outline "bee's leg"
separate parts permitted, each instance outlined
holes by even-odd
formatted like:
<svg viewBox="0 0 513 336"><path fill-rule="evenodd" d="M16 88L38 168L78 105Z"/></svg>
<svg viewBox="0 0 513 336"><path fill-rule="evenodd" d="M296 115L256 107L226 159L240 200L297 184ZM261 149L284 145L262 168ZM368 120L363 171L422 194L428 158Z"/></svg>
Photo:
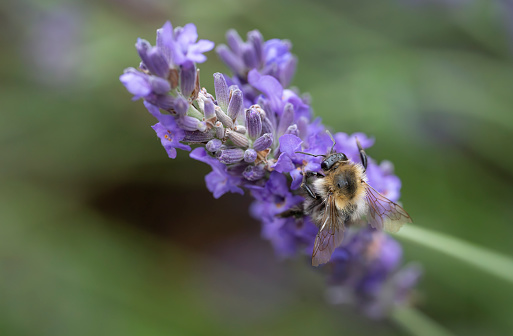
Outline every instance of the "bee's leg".
<svg viewBox="0 0 513 336"><path fill-rule="evenodd" d="M309 186L310 185L304 184L301 185L302 187L309 195L311 197L314 199L317 199L318 198L317 194L314 193Z"/></svg>
<svg viewBox="0 0 513 336"><path fill-rule="evenodd" d="M301 218L305 216L305 214L303 210L297 207L296 207L283 212L275 216L278 216L276 217L287 218L292 217L297 218Z"/></svg>
<svg viewBox="0 0 513 336"><path fill-rule="evenodd" d="M310 177L315 176L319 178L321 178L325 176L321 174L316 172L311 171L303 172L305 171L302 172L303 178L301 186L308 194L308 195L314 199L318 199L319 196L314 192L306 182L306 180Z"/></svg>
<svg viewBox="0 0 513 336"><path fill-rule="evenodd" d="M303 173L304 179L307 179L313 176L320 178L326 177L322 174L317 172L312 171L308 171Z"/></svg>
<svg viewBox="0 0 513 336"><path fill-rule="evenodd" d="M359 152L362 164L364 168L364 172L366 170L367 166L367 156L358 139L356 137L356 143L359 150Z"/></svg>

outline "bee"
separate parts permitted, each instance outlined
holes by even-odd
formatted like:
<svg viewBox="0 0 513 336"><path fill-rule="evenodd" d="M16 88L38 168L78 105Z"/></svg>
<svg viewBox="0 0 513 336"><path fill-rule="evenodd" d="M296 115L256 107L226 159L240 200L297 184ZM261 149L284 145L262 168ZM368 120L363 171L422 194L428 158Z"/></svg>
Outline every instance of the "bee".
<svg viewBox="0 0 513 336"><path fill-rule="evenodd" d="M335 141L329 132L333 145L328 155L318 155L302 152L296 152L302 154L325 157L321 163L322 173L308 171L303 173L303 181L301 186L305 193L305 200L303 206L303 214L310 217L319 230L315 240L312 256L312 265L317 266L328 262L335 249L342 243L345 228L356 224L369 223L373 228L395 233L406 223L411 223L412 219L401 206L391 201L368 184L366 173L367 165L367 155L356 137L356 144L359 151L361 163L352 162L344 153L334 153ZM307 183L313 178L315 178L311 184Z"/></svg>

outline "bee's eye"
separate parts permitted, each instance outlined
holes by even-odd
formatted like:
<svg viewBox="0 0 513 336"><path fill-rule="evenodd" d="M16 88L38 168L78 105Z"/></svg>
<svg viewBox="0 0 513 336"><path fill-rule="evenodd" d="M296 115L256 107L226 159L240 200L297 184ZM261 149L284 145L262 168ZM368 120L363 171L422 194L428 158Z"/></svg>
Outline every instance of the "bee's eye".
<svg viewBox="0 0 513 336"><path fill-rule="evenodd" d="M328 165L326 161L323 161L321 164L321 169L326 170L328 170Z"/></svg>

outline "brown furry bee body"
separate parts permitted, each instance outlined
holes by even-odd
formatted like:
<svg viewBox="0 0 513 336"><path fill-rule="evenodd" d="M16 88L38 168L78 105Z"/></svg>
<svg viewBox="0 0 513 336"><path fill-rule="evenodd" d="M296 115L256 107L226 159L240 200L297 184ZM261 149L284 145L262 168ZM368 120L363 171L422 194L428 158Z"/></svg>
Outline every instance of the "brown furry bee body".
<svg viewBox="0 0 513 336"><path fill-rule="evenodd" d="M310 217L319 230L315 240L312 258L312 265L316 266L328 262L333 252L342 242L345 227L358 223L367 222L374 228L379 230L384 229L390 232L397 232L405 222L411 222L411 218L402 207L386 198L367 183L367 177L365 173L367 165L367 157L360 143L356 140L362 164L351 162L344 153L333 153L333 147L330 154L324 155L324 159L321 164L322 174L315 172L305 172L302 187L306 194L303 206L303 213ZM307 181L315 176L315 179L310 186Z"/></svg>

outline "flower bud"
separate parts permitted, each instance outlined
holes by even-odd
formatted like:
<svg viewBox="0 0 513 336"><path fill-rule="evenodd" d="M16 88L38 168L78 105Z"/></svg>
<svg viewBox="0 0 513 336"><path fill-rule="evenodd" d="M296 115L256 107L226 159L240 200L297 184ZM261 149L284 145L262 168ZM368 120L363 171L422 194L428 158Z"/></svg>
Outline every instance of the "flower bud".
<svg viewBox="0 0 513 336"><path fill-rule="evenodd" d="M281 66L281 70L279 76L279 80L283 87L288 87L295 73L296 69L297 62L297 58L293 56L286 61L286 63Z"/></svg>
<svg viewBox="0 0 513 336"><path fill-rule="evenodd" d="M194 63L190 61L186 61L183 65L180 66L180 88L182 93L185 97L189 97L193 92L195 88L196 82L196 69Z"/></svg>
<svg viewBox="0 0 513 336"><path fill-rule="evenodd" d="M294 108L292 104L291 103L287 103L284 108L282 115L280 119L277 131L278 137L279 137L285 133L289 126L293 123L294 119Z"/></svg>
<svg viewBox="0 0 513 336"><path fill-rule="evenodd" d="M168 81L162 78L154 76L149 76L149 81L152 91L153 92L157 94L167 94L171 89L170 85Z"/></svg>
<svg viewBox="0 0 513 336"><path fill-rule="evenodd" d="M208 131L204 132L200 131L184 131L185 135L183 140L184 142L195 143L203 143L213 139L214 135L214 131Z"/></svg>
<svg viewBox="0 0 513 336"><path fill-rule="evenodd" d="M169 110L174 109L174 106L175 98L169 95L150 95L144 98L152 104L157 106L165 110Z"/></svg>
<svg viewBox="0 0 513 336"><path fill-rule="evenodd" d="M256 181L264 177L265 175L265 170L263 166L259 165L255 166L251 165L246 168L242 174L244 178L245 178L250 181Z"/></svg>
<svg viewBox="0 0 513 336"><path fill-rule="evenodd" d="M231 29L227 31L225 36L228 44L231 50L236 54L240 54L242 46L244 43L242 39L236 30L232 29Z"/></svg>
<svg viewBox="0 0 513 336"><path fill-rule="evenodd" d="M244 161L250 163L254 162L256 160L257 156L257 152L253 149L249 148L251 149L247 149L244 154Z"/></svg>
<svg viewBox="0 0 513 336"><path fill-rule="evenodd" d="M248 42L253 46L253 49L255 54L257 65L261 65L263 62L263 50L264 40L262 35L258 30L255 30L248 32L247 37Z"/></svg>
<svg viewBox="0 0 513 336"><path fill-rule="evenodd" d="M253 150L254 148L256 152L264 150L272 146L273 141L273 137L271 133L266 133L254 141L253 146Z"/></svg>
<svg viewBox="0 0 513 336"><path fill-rule="evenodd" d="M180 116L185 116L189 107L189 103L188 102L184 97L180 96L179 96L175 98L174 107L174 109L177 115Z"/></svg>
<svg viewBox="0 0 513 336"><path fill-rule="evenodd" d="M213 139L209 141L208 142L206 145L206 149L210 152L215 152L219 150L221 148L222 144L221 140L217 139Z"/></svg>
<svg viewBox="0 0 513 336"><path fill-rule="evenodd" d="M238 89L236 89L231 92L230 102L228 104L228 116L233 120L237 119L237 116L242 112L243 106L242 91Z"/></svg>
<svg viewBox="0 0 513 336"><path fill-rule="evenodd" d="M152 72L150 66L151 68L151 62L148 56L148 53L151 48L151 44L147 41L143 39L138 38L138 39L135 45L138 53L143 63L145 68Z"/></svg>
<svg viewBox="0 0 513 336"><path fill-rule="evenodd" d="M166 59L160 50L156 47L152 47L148 52L148 57L151 65L145 64L151 72L156 75L163 78L167 78L169 71L169 67L168 63Z"/></svg>
<svg viewBox="0 0 513 336"><path fill-rule="evenodd" d="M304 116L302 116L298 118L297 126L298 126L299 133L299 137L303 139L308 135L308 131L309 119Z"/></svg>
<svg viewBox="0 0 513 336"><path fill-rule="evenodd" d="M249 146L249 139L245 136L237 132L227 129L226 132L227 137L233 142L235 146L245 148Z"/></svg>
<svg viewBox="0 0 513 336"><path fill-rule="evenodd" d="M239 162L243 160L244 156L244 150L243 150L239 148L232 148L234 149L229 149L218 151L216 155L220 162L224 164L231 164Z"/></svg>
<svg viewBox="0 0 513 336"><path fill-rule="evenodd" d="M257 105L261 108L257 109L260 111L263 124L265 123L265 121L266 117L269 121L267 128L270 124L270 129L274 130L275 129L276 121L275 113L270 112L268 116L266 112L264 111L272 111L271 107L269 106L269 102L266 100L261 96L260 96L257 101ZM268 131L263 131L263 133L268 133Z"/></svg>
<svg viewBox="0 0 513 336"><path fill-rule="evenodd" d="M245 43L242 47L242 58L246 67L250 69L257 68L258 66L257 56L254 49L252 45Z"/></svg>
<svg viewBox="0 0 513 336"><path fill-rule="evenodd" d="M247 133L247 129L244 126L240 125L235 125L234 128L235 131L241 134L245 135Z"/></svg>
<svg viewBox="0 0 513 336"><path fill-rule="evenodd" d="M216 49L216 51L218 55L221 59L230 69L233 73L238 74L243 74L245 69L244 65L240 58L231 51L230 51L226 45L219 45Z"/></svg>
<svg viewBox="0 0 513 336"><path fill-rule="evenodd" d="M296 124L292 124L294 125L289 126L286 132L284 133L287 134L291 134L297 136L299 136L299 132L298 128Z"/></svg>
<svg viewBox="0 0 513 336"><path fill-rule="evenodd" d="M229 99L229 90L225 79L223 74L219 73L215 73L214 76L214 82L215 92L217 103L221 108L223 111L227 111L228 107Z"/></svg>
<svg viewBox="0 0 513 336"><path fill-rule="evenodd" d="M218 106L215 106L215 112L218 120L227 128L232 128L233 126L233 121L229 116L224 113L222 109Z"/></svg>
<svg viewBox="0 0 513 336"><path fill-rule="evenodd" d="M186 131L195 131L201 128L201 122L197 119L196 118L185 115L178 118L176 120L178 126Z"/></svg>
<svg viewBox="0 0 513 336"><path fill-rule="evenodd" d="M201 132L205 132L207 129L207 125L206 121L200 121L197 126L198 130Z"/></svg>
<svg viewBox="0 0 513 336"><path fill-rule="evenodd" d="M274 128L270 120L266 117L262 119L262 129L261 133L274 133Z"/></svg>
<svg viewBox="0 0 513 336"><path fill-rule="evenodd" d="M219 139L224 139L225 135L225 129L223 125L220 121L217 121L215 125L214 125L216 133L216 137Z"/></svg>
<svg viewBox="0 0 513 336"><path fill-rule="evenodd" d="M248 136L253 140L254 140L258 137L259 137L262 131L262 122L261 117L257 110L256 109L252 107L252 108L246 110L246 125L248 132Z"/></svg>
<svg viewBox="0 0 513 336"><path fill-rule="evenodd" d="M205 119L207 119L208 120L213 118L216 117L215 111L215 107L213 103L210 99L206 99L208 100L202 100L204 103L204 111Z"/></svg>

